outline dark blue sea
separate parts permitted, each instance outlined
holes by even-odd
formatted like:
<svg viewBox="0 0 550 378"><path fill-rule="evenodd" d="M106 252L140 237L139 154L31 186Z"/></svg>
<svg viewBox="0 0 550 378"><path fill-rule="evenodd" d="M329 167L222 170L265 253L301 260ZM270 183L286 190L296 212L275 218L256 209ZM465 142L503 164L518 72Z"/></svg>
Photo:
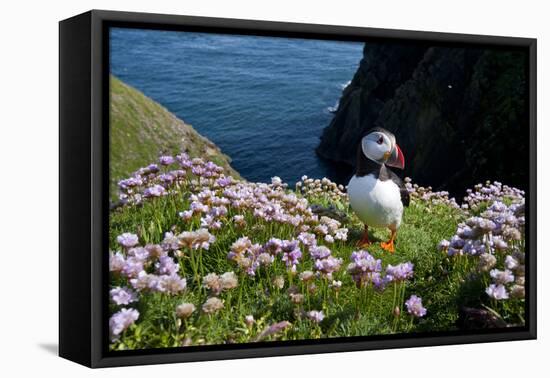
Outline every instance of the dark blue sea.
<svg viewBox="0 0 550 378"><path fill-rule="evenodd" d="M330 123L332 117L331 110L337 105L343 89L352 78L362 57L362 43L182 32L123 29L111 30L111 72L125 82L161 104L215 143L232 159L232 166L250 181L268 181L273 176L280 176L285 182L294 183L304 174L313 177L335 177L334 167L318 158L314 150L318 144L322 129Z"/></svg>

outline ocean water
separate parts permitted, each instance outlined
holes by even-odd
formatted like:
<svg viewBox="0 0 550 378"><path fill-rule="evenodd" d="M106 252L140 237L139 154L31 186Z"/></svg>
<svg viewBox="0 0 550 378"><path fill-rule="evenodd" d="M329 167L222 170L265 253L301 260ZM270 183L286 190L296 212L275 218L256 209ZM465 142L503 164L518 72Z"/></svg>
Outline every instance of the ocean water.
<svg viewBox="0 0 550 378"><path fill-rule="evenodd" d="M215 143L232 159L232 165L242 176L251 181L269 181L271 177L277 176L292 184L302 176L338 178L338 170L330 164L319 159L314 150L324 127L329 124L344 87L352 79L362 56L363 43L250 36L115 28L111 30L110 69L113 74L161 104Z"/></svg>

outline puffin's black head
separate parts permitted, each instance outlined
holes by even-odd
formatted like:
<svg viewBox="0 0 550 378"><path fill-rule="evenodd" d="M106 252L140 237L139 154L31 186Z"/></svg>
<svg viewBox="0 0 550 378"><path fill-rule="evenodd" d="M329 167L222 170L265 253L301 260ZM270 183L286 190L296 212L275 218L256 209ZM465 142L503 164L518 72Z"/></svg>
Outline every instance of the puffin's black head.
<svg viewBox="0 0 550 378"><path fill-rule="evenodd" d="M404 156L396 141L394 134L382 128L375 128L370 130L362 137L361 142L358 148L357 163L357 169L360 173L368 164L368 160L372 161L378 164L384 164L388 166L403 169L405 164Z"/></svg>

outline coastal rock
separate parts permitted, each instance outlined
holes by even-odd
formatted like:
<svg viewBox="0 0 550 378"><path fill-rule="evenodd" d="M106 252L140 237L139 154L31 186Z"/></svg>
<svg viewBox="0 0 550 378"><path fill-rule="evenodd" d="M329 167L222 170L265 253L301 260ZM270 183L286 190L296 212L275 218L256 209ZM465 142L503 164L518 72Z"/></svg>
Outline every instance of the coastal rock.
<svg viewBox="0 0 550 378"><path fill-rule="evenodd" d="M524 188L527 179L528 149L528 114L527 109L526 56L524 51L506 51L501 49L434 46L423 44L405 44L369 42L365 44L363 59L351 83L342 94L339 108L329 126L324 129L317 152L320 156L330 161L347 164L351 168L355 163L356 149L362 135L373 127L384 127L394 133L406 157L405 175L422 185L430 185L437 190L446 190L456 195L462 195L465 189L483 180L491 179Z"/></svg>

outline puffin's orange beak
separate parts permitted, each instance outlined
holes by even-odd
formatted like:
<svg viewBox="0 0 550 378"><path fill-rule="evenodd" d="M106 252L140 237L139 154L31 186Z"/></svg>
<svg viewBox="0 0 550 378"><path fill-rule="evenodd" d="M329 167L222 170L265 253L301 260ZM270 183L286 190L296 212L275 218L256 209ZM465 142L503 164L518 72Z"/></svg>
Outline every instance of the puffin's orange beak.
<svg viewBox="0 0 550 378"><path fill-rule="evenodd" d="M395 146L391 153L391 155L385 164L389 166L394 167L401 169L404 169L405 163L404 155L403 154L401 150L397 144L395 144Z"/></svg>

